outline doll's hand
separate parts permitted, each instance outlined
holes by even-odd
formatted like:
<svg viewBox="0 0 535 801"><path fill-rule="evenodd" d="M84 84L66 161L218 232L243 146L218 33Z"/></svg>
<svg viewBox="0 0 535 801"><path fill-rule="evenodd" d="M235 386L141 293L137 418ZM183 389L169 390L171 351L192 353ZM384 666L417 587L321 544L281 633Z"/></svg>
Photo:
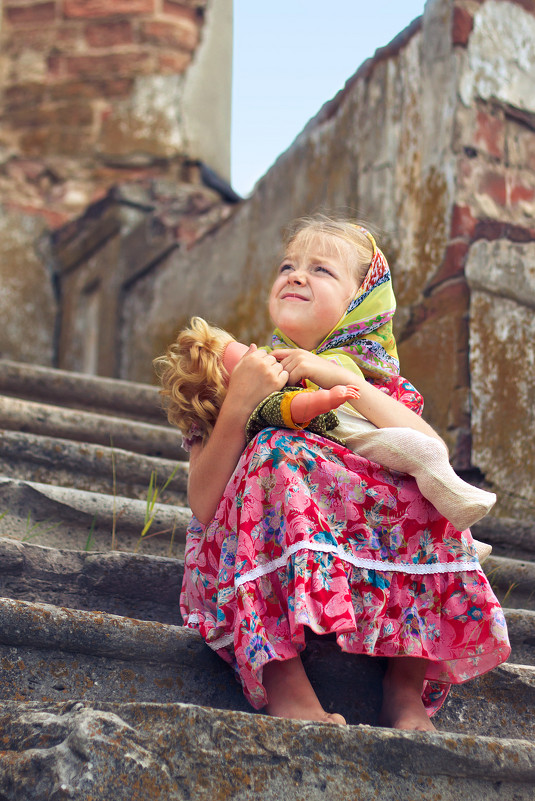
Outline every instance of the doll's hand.
<svg viewBox="0 0 535 801"><path fill-rule="evenodd" d="M289 374L289 384L297 386L302 379L308 379L320 387L329 389L337 385L355 385L355 374L331 361L320 357L306 350L295 348L297 349L275 349L271 353L280 363Z"/></svg>

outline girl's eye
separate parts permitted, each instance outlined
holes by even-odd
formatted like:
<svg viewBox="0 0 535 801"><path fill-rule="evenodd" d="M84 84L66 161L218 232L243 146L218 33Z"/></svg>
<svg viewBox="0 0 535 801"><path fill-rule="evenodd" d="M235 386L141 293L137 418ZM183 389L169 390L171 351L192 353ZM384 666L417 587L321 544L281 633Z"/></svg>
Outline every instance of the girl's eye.
<svg viewBox="0 0 535 801"><path fill-rule="evenodd" d="M332 275L331 271L324 267L320 265L317 265L315 269L319 272L323 272L329 275Z"/></svg>
<svg viewBox="0 0 535 801"><path fill-rule="evenodd" d="M290 264L283 264L280 268L280 273L282 273L290 270L291 269L292 269Z"/></svg>

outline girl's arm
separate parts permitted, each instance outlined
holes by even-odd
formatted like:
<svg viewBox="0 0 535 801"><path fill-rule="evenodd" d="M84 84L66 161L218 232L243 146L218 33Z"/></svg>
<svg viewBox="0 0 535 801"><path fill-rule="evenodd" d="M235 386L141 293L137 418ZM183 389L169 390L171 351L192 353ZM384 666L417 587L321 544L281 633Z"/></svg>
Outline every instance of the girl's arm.
<svg viewBox="0 0 535 801"><path fill-rule="evenodd" d="M441 437L420 417L401 403L370 384L364 378L333 362L301 349L277 349L271 352L280 362L289 375L289 384L294 385L306 377L319 386L328 389L337 385L356 386L359 391L359 397L350 401L351 405L378 428L393 427L408 427L442 441Z"/></svg>
<svg viewBox="0 0 535 801"><path fill-rule="evenodd" d="M228 391L213 430L205 445L196 444L191 451L188 485L188 501L193 513L201 523L206 524L212 519L228 482L245 447L245 426L250 415L259 403L267 394L280 389L287 383L288 373L270 354L258 350L252 345L233 371L229 381Z"/></svg>
<svg viewBox="0 0 535 801"><path fill-rule="evenodd" d="M290 405L290 412L293 422L298 425L303 425L309 422L318 415L326 413L337 408L345 402L358 397L360 391L354 386L342 386L338 385L330 389L321 389L314 391L299 391L292 399Z"/></svg>

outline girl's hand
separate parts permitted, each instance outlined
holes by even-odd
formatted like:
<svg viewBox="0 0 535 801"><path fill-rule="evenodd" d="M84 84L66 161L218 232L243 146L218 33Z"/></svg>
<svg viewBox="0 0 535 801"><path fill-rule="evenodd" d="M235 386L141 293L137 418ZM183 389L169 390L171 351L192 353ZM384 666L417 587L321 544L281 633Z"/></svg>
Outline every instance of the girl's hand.
<svg viewBox="0 0 535 801"><path fill-rule="evenodd" d="M264 351L260 351L252 344L235 367L229 379L228 389L213 430L206 444L194 446L191 453L188 486L189 504L195 516L204 524L208 523L214 515L220 499L245 447L245 426L250 415L260 401L272 392L283 388L288 380L288 373L274 357Z"/></svg>
<svg viewBox="0 0 535 801"><path fill-rule="evenodd" d="M296 386L303 379L308 379L320 387L330 389L337 385L355 384L355 375L348 370L338 365L334 362L323 358L306 350L295 348L297 349L276 349L270 354L275 357L289 374L289 385Z"/></svg>
<svg viewBox="0 0 535 801"><path fill-rule="evenodd" d="M258 350L256 345L252 344L237 364L230 377L225 405L230 405L247 420L250 414L263 399L273 392L282 389L288 381L289 375L285 368L270 354L262 350Z"/></svg>

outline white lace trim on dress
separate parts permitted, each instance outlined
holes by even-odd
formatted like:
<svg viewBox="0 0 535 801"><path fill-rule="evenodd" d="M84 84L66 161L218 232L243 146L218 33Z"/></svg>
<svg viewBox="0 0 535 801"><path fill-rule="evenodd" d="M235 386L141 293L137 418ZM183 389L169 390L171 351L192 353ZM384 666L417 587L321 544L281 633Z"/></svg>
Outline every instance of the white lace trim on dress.
<svg viewBox="0 0 535 801"><path fill-rule="evenodd" d="M339 558L359 568L378 570L382 572L397 572L422 575L426 574L449 573L471 571L481 572L482 568L477 560L471 561L423 564L399 563L378 559L370 559L352 556L338 546L307 541L295 543L287 549L283 555L277 559L257 567L238 577L235 582L236 588L249 581L253 581L260 577L283 567L287 561L292 555L301 550L310 550L320 552L336 554Z"/></svg>
<svg viewBox="0 0 535 801"><path fill-rule="evenodd" d="M290 546L281 557L251 570L236 579L235 584L235 590L249 581L253 581L284 566L292 555L301 550L312 550L317 552L334 553L342 559L356 567L384 572L394 572L419 575L464 572L483 572L481 565L478 561L470 561L424 564L396 563L378 559L368 559L360 557L355 557L347 553L337 546L306 541L301 541ZM234 634L228 634L212 642L206 644L214 651L234 644ZM194 614L188 618L188 624L194 622Z"/></svg>

